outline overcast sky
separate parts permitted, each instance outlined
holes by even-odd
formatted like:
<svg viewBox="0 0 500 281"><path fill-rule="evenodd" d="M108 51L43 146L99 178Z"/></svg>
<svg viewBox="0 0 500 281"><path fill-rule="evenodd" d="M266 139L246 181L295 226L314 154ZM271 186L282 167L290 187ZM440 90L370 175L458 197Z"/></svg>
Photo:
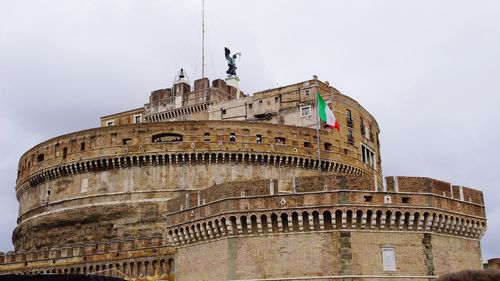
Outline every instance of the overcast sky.
<svg viewBox="0 0 500 281"><path fill-rule="evenodd" d="M361 103L378 121L381 131L380 135L384 176L426 176L482 190L485 196L489 228L482 241L483 258L500 257L500 202L499 188L500 100L498 86L500 79L500 1L400 1L284 1L224 1L206 0L206 74L211 79L225 77L226 63L223 54L224 45L242 54L238 70L242 90L248 93L307 80L315 75ZM175 1L103 0L19 1L0 0L0 207L0 251L12 250L11 233L15 226L18 206L14 191L18 158L29 148L51 137L98 126L100 116L139 107L146 102L151 91L170 86L179 69L183 66L191 80L201 77L201 0Z"/></svg>

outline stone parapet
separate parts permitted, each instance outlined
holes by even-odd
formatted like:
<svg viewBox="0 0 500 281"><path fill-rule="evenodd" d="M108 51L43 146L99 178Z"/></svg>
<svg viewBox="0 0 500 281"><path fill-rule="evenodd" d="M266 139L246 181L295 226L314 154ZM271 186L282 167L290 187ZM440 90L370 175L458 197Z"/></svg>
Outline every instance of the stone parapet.
<svg viewBox="0 0 500 281"><path fill-rule="evenodd" d="M462 186L454 185L450 183L426 177L406 177L399 176L395 177L386 177L387 189L388 191L418 193L431 193L445 197L468 202L484 205L484 199L481 191Z"/></svg>
<svg viewBox="0 0 500 281"><path fill-rule="evenodd" d="M125 241L108 241L86 244L81 244L52 249L48 251L20 252L0 253L0 273L7 274L11 273L16 274L100 274L108 276L149 276L153 275L169 277L173 270L173 260L176 250L159 237L144 237Z"/></svg>

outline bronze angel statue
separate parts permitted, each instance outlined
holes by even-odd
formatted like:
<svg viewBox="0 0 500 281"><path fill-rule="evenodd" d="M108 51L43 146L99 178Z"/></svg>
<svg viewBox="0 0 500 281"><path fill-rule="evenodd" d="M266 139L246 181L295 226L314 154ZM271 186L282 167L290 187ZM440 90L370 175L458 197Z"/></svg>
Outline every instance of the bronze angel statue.
<svg viewBox="0 0 500 281"><path fill-rule="evenodd" d="M228 67L229 67L226 73L231 76L232 75L236 76L236 69L237 69L236 65L235 60L237 57L237 56L241 56L241 53L237 53L231 56L230 54L230 50L226 47L225 48L225 55L226 59L228 62Z"/></svg>

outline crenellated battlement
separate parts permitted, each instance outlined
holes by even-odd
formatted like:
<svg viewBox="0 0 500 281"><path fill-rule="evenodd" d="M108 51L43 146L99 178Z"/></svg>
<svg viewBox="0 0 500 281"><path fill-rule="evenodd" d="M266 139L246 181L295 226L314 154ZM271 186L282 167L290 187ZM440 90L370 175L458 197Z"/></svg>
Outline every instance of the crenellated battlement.
<svg viewBox="0 0 500 281"><path fill-rule="evenodd" d="M185 191L180 192L177 197L169 200L167 211L172 214L181 211L202 206L219 203L223 200L245 200L249 198L263 200L270 196L292 196L306 194L313 196L326 192L339 194L349 192L349 196L341 195L347 198L341 202L337 195L335 199L325 199L321 196L313 203L323 205L328 203L366 205L388 205L402 208L423 207L444 210L451 212L484 218L485 214L482 198L482 192L470 188L462 187L465 193L475 197L468 200L444 195L439 192L443 184L453 185L430 178L410 177L404 177L403 181L405 185L402 189L395 190L388 184L387 191L374 191L374 182L372 177L360 175L322 175L324 176L293 177L287 182L280 182L274 179L237 182L215 185L201 190ZM225 202L221 204L227 207L233 204ZM427 184L427 190L419 185ZM212 206L209 210L220 210ZM241 203L235 202L236 207ZM251 209L246 202L246 207ZM393 179L393 176L386 179Z"/></svg>
<svg viewBox="0 0 500 281"><path fill-rule="evenodd" d="M163 239L161 235L149 237L129 238L121 240L103 241L92 243L70 245L36 251L24 252L18 252L10 251L6 254L0 251L0 272L5 273L27 273L31 274L42 273L62 273L89 274L100 271L105 275L119 275L120 272L129 276L153 274L169 276L173 271L173 257L175 253L175 249ZM115 273L114 269L120 271Z"/></svg>
<svg viewBox="0 0 500 281"><path fill-rule="evenodd" d="M460 201L465 201L481 205L484 205L484 199L481 191L466 187L451 184L447 182L425 177L403 177L399 176L397 177L386 177L387 187L387 191L418 193L430 193L449 198L456 199Z"/></svg>
<svg viewBox="0 0 500 281"><path fill-rule="evenodd" d="M38 251L18 252L10 251L6 253L0 252L0 263L32 262L36 261L49 260L61 258L69 258L103 254L108 253L113 253L123 251L130 251L169 246L169 244L165 242L161 235L151 237L129 238L121 240L100 241L92 243L69 245L56 248L47 249L47 248Z"/></svg>

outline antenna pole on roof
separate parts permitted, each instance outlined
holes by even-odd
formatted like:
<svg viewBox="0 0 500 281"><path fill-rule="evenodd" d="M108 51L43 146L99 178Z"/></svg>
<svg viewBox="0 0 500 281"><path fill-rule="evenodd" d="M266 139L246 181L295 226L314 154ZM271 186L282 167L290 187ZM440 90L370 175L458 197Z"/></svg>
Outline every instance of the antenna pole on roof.
<svg viewBox="0 0 500 281"><path fill-rule="evenodd" d="M205 34L205 8L204 10L205 4L205 0L202 0L202 78L205 78L205 56Z"/></svg>

